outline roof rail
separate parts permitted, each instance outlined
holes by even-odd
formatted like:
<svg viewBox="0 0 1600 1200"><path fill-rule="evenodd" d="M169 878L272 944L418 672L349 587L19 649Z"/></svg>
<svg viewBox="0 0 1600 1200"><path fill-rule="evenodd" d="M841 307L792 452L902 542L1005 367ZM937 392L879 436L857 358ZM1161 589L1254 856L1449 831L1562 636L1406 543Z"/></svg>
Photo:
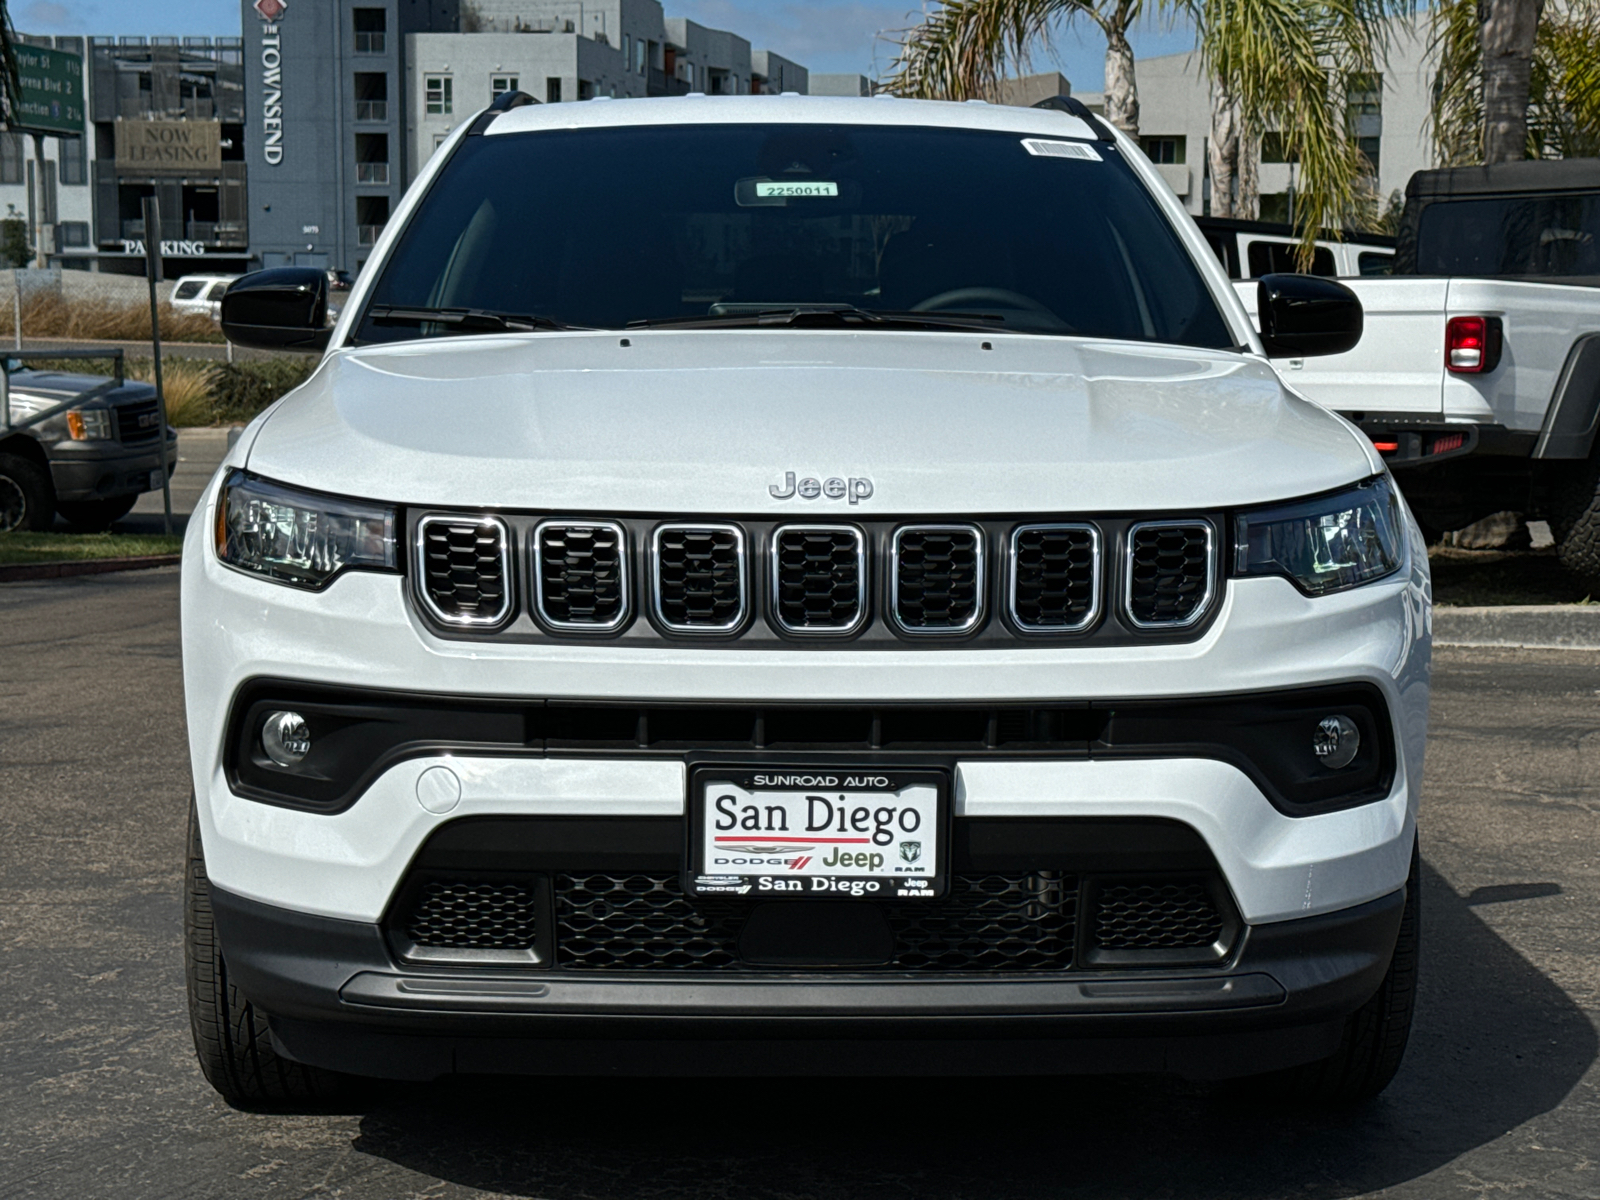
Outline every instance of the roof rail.
<svg viewBox="0 0 1600 1200"><path fill-rule="evenodd" d="M1076 117L1085 122L1096 135L1098 141L1113 142L1115 139L1109 128L1081 101L1074 97L1057 95L1048 97L1035 103L1031 107L1065 112Z"/></svg>
<svg viewBox="0 0 1600 1200"><path fill-rule="evenodd" d="M481 135L498 116L513 109L540 103L533 96L521 91L508 91L497 94L489 106L476 118L468 131L467 136Z"/></svg>

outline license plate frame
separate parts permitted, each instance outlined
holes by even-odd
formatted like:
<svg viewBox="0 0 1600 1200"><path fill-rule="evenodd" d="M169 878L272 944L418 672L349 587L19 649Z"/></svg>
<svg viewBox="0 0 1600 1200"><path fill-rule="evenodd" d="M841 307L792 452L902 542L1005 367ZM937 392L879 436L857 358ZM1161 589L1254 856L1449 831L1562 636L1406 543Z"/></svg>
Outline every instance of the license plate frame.
<svg viewBox="0 0 1600 1200"><path fill-rule="evenodd" d="M796 766L740 763L696 765L688 774L685 808L686 843L682 884L687 895L697 898L911 901L941 898L948 891L952 784L951 771L944 767ZM717 830L715 824L726 820L727 804L715 819L707 821L718 800L731 798L736 828ZM738 828L737 822L749 818L744 809L760 795L756 819L769 829ZM732 857L756 861L709 862L720 836ZM804 829L823 817L823 808L809 806L809 800L823 801L832 812L827 829ZM848 864L844 856L882 854L882 866ZM893 806L888 842L882 842L880 810ZM919 814L912 829L901 828L907 808ZM805 857L810 860L797 867L784 856ZM907 843L918 857L908 859L901 843ZM710 796L715 784L727 787L717 798ZM828 857L841 860L832 871L826 871ZM776 819L771 807L781 808L787 820ZM733 845L757 849L732 851Z"/></svg>

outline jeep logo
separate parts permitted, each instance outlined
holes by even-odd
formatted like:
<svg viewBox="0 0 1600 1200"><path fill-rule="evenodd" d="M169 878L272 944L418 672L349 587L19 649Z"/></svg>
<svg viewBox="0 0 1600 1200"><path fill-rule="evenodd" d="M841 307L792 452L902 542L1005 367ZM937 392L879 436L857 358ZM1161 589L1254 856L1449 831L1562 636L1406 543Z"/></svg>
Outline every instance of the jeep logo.
<svg viewBox="0 0 1600 1200"><path fill-rule="evenodd" d="M874 495L873 483L869 478L861 477L840 478L832 477L822 480L812 477L797 479L794 471L787 471L782 483L769 485L769 493L774 499L785 500L797 495L804 500L814 500L820 496L830 499L848 498L849 504L853 505Z"/></svg>

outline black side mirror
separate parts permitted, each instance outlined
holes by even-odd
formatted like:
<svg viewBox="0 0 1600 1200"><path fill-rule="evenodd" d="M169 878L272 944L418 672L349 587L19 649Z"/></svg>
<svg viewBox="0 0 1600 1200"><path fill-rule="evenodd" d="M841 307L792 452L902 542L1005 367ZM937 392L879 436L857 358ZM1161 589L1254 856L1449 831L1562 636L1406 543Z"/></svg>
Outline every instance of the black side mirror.
<svg viewBox="0 0 1600 1200"><path fill-rule="evenodd" d="M293 350L320 353L327 347L331 330L328 323L328 280L324 270L304 267L286 267L263 270L242 276L229 286L221 301L221 326L226 339L237 345L261 349Z"/></svg>
<svg viewBox="0 0 1600 1200"><path fill-rule="evenodd" d="M1258 282L1258 309L1262 339L1268 358L1309 357L1347 352L1358 343L1363 331L1363 311L1357 295L1345 286L1325 277L1283 273L1263 275Z"/></svg>

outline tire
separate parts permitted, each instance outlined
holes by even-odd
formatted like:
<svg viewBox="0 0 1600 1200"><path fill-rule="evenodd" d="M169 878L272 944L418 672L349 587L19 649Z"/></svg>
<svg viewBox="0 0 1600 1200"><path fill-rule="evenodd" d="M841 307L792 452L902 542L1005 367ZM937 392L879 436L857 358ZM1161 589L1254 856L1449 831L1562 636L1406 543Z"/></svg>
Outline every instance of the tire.
<svg viewBox="0 0 1600 1200"><path fill-rule="evenodd" d="M1280 1080L1284 1097L1301 1105L1324 1107L1354 1106L1374 1098L1385 1089L1397 1073L1406 1048L1415 1005L1420 943L1420 878L1418 849L1414 846L1399 934L1388 970L1376 994L1347 1019L1340 1047L1332 1057L1283 1073Z"/></svg>
<svg viewBox="0 0 1600 1200"><path fill-rule="evenodd" d="M1549 518L1559 561L1592 593L1600 593L1600 461L1592 459L1573 465L1575 469L1554 488L1549 507Z"/></svg>
<svg viewBox="0 0 1600 1200"><path fill-rule="evenodd" d="M25 531L41 532L49 529L54 520L55 506L53 487L47 470L27 458L11 454L0 454L0 532Z"/></svg>
<svg viewBox="0 0 1600 1200"><path fill-rule="evenodd" d="M138 498L137 493L125 496L93 501L60 501L56 506L58 512L75 529L88 532L102 531L129 512Z"/></svg>
<svg viewBox="0 0 1600 1200"><path fill-rule="evenodd" d="M331 1100L343 1090L344 1076L283 1058L275 1051L264 1015L254 1008L228 977L227 966L217 944L196 810L191 802L184 904L185 963L190 1019L195 1048L205 1077L230 1106L248 1111L303 1107Z"/></svg>

